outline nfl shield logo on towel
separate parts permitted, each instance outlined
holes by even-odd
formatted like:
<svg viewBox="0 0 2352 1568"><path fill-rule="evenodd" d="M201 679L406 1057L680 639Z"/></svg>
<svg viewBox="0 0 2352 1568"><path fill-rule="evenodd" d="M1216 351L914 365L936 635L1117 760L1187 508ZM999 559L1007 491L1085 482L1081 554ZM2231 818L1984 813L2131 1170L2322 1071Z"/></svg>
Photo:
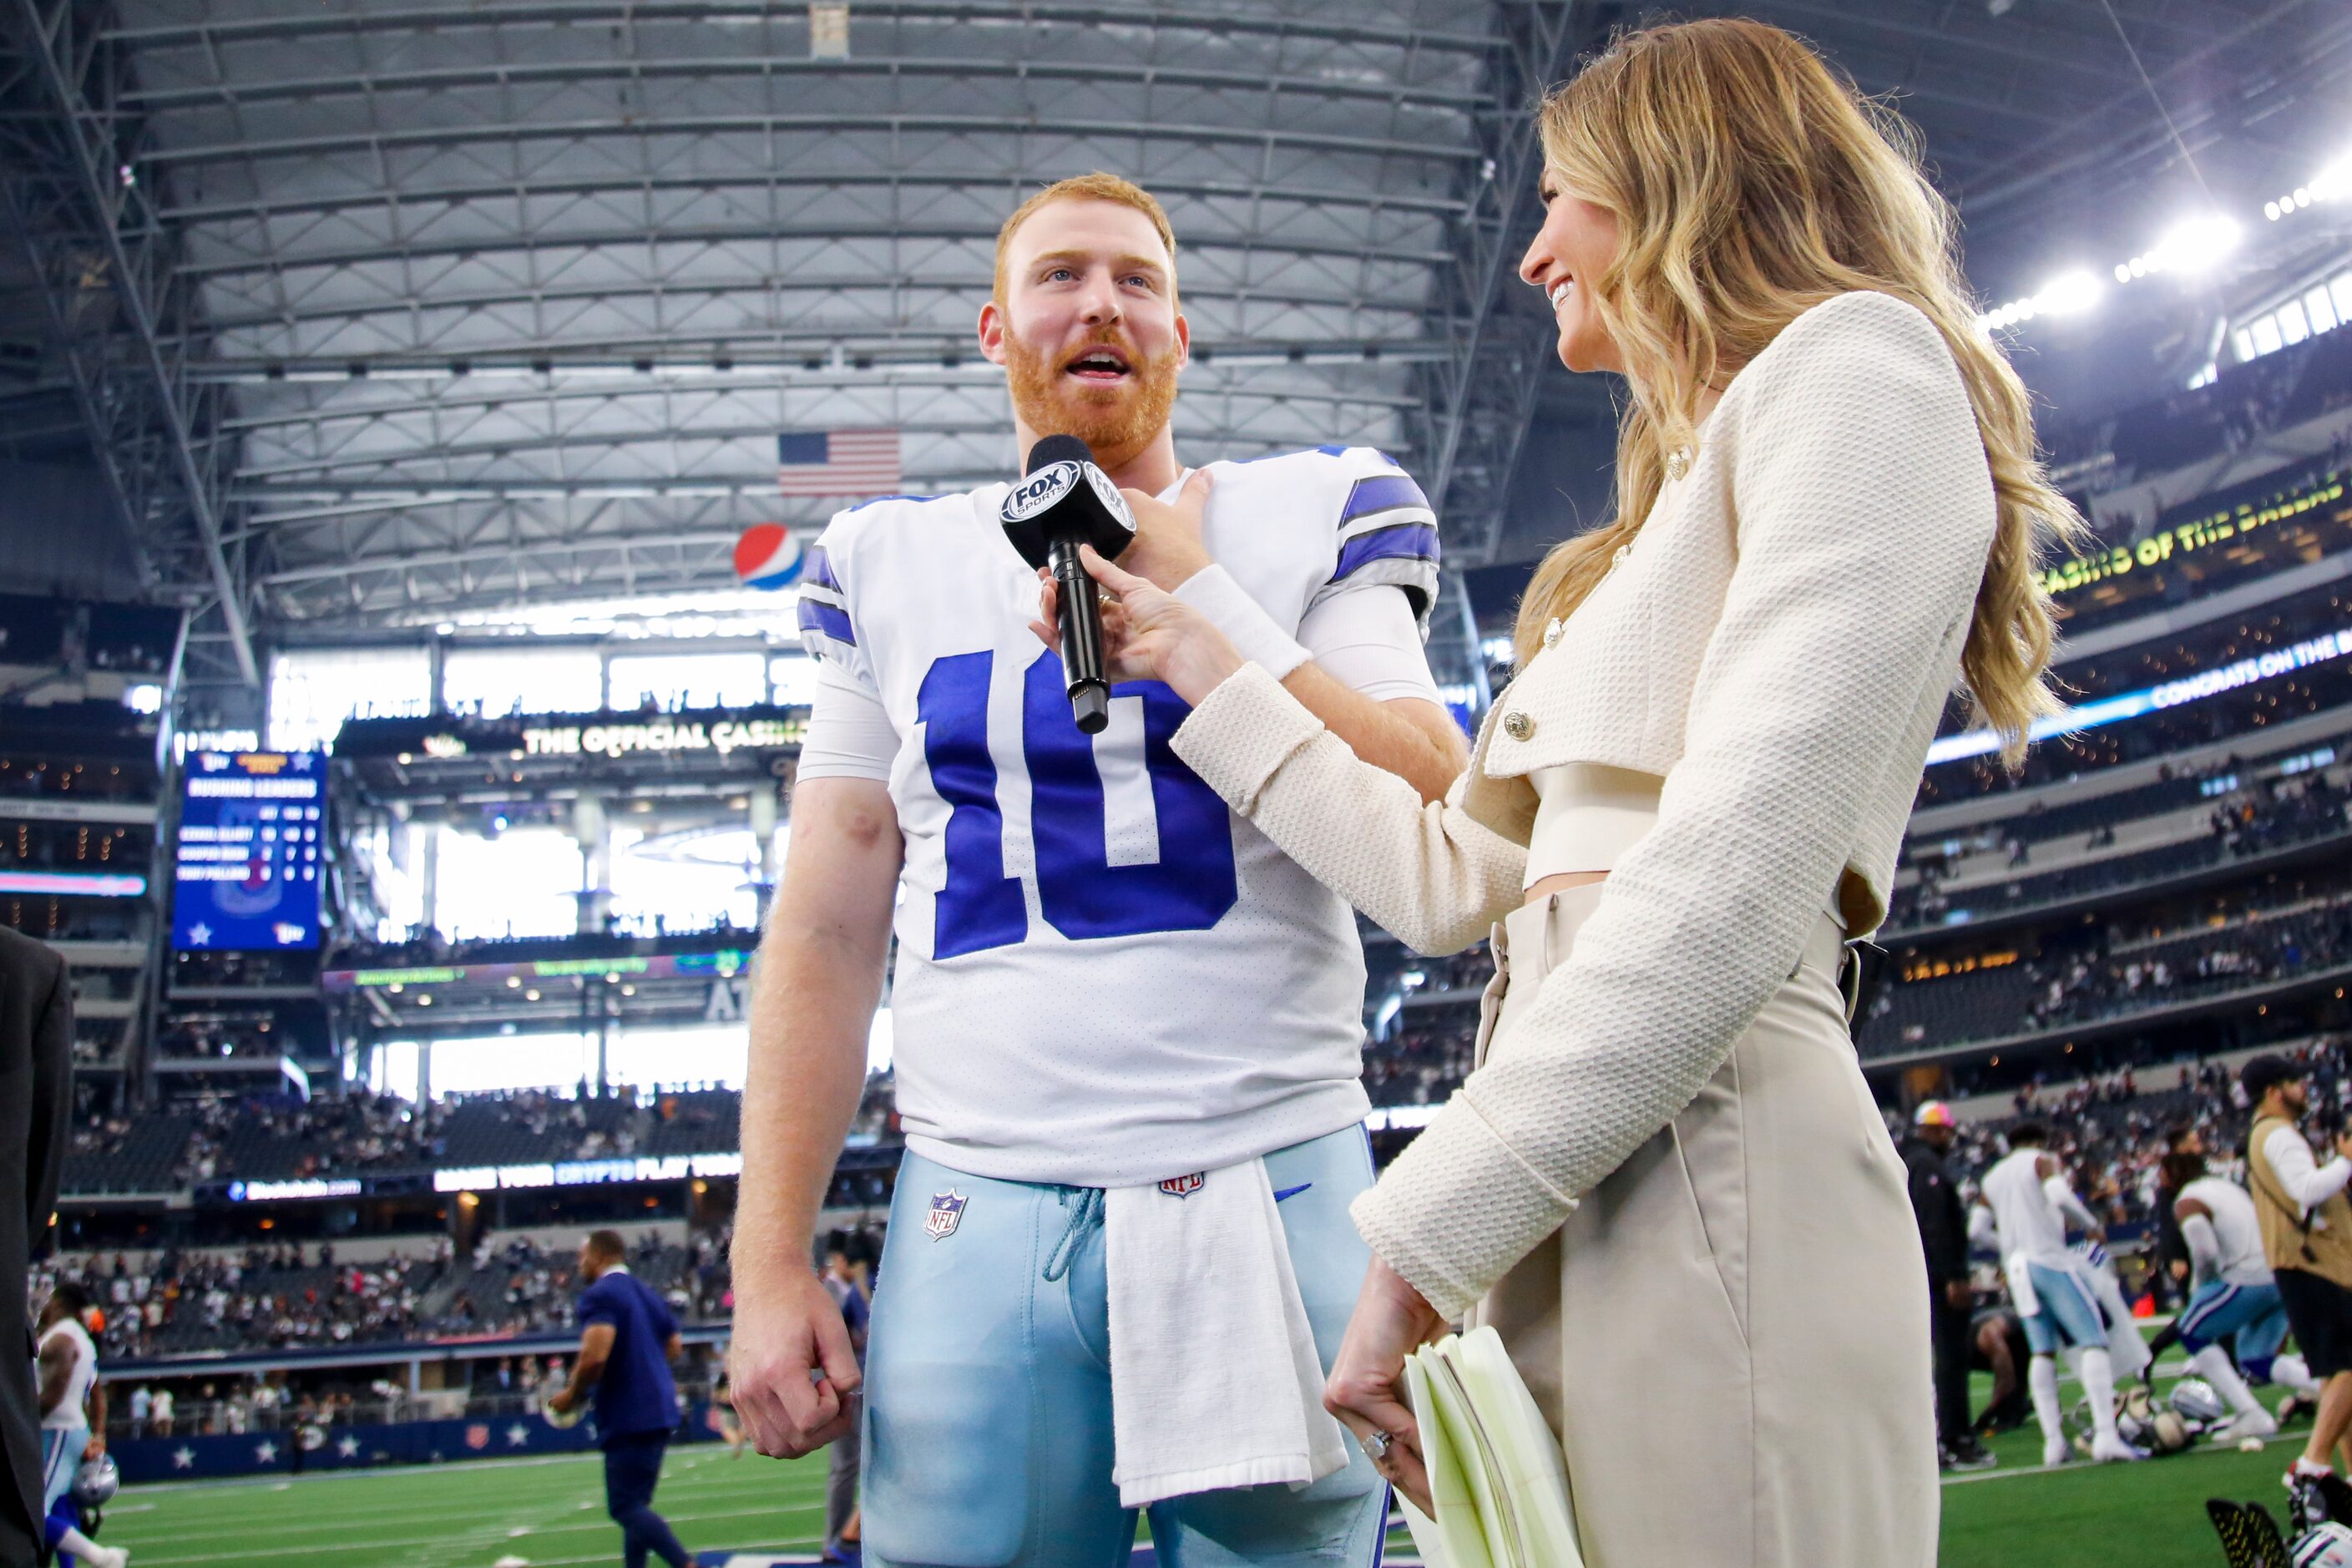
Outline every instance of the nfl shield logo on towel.
<svg viewBox="0 0 2352 1568"><path fill-rule="evenodd" d="M1205 1173L1195 1173L1189 1174L1162 1180L1159 1184L1159 1189L1162 1194L1179 1198L1186 1198L1202 1190L1205 1182Z"/></svg>
<svg viewBox="0 0 2352 1568"><path fill-rule="evenodd" d="M966 1194L950 1190L933 1194L926 1221L927 1233L935 1240L945 1238L956 1230L968 1201Z"/></svg>

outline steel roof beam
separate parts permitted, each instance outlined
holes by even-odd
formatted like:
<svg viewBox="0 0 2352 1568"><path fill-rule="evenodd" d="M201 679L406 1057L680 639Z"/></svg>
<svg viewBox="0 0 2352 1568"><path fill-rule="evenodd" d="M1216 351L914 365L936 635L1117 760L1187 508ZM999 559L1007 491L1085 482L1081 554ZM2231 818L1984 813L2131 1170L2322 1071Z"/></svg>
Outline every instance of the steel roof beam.
<svg viewBox="0 0 2352 1568"><path fill-rule="evenodd" d="M503 346L497 351L231 357L190 362L191 380L258 384L294 381L326 384L371 379L433 380L479 375L655 374L682 369L706 373L722 359L737 375L814 374L852 384L844 372L885 378L908 368L973 369L985 363L971 341L923 333L906 344L843 340L836 334L810 338L801 348L781 347L793 341L791 331L743 329L730 334L679 334L696 352L680 353L677 339ZM1241 339L1210 342L1195 339L1192 357L1196 367L1412 362L1446 357L1444 344L1416 335L1392 338L1337 338L1305 342Z"/></svg>
<svg viewBox="0 0 2352 1568"><path fill-rule="evenodd" d="M868 276L798 281L788 287L750 279L667 285L632 279L457 292L435 289L429 299L387 295L362 303L238 315L216 309L207 327L214 337L302 326L351 326L382 317L476 315L507 306L639 301L653 305L709 302L732 299L839 298L867 292L892 296L912 289L945 295L971 295L974 311L989 291L985 279L929 279ZM1230 291L1194 289L1192 300L1374 313L1411 319L1423 306L1418 298L1367 299L1337 292L1265 287ZM674 335L700 338L686 327Z"/></svg>
<svg viewBox="0 0 2352 1568"><path fill-rule="evenodd" d="M1522 30L1498 40L1487 70L1495 110L1482 126L1484 159L1475 173L1454 268L1441 274L1432 295L1432 334L1453 346L1452 361L1429 367L1428 489L1450 546L1461 564L1481 564L1490 558L1500 538L1505 488L1533 411L1536 376L1542 366L1528 331L1497 321L1504 289L1512 286L1521 234L1537 205L1537 178L1540 157L1533 110L1541 93L1565 75L1577 48L1596 27L1590 5L1538 0L1504 14ZM1476 441L1475 462L1464 462L1465 437ZM1474 487L1456 488L1475 468Z"/></svg>
<svg viewBox="0 0 2352 1568"><path fill-rule="evenodd" d="M110 29L105 37L139 47L205 47L247 40L289 40L309 37L362 36L529 26L597 25L626 26L653 21L716 21L732 18L804 30L805 21L788 15L780 18L772 0L587 0L575 5L526 2L487 9L472 5L394 8L384 6ZM1053 0L860 0L856 15L865 19L1055 23L1091 26L1112 25L1232 37L1300 37L1349 45L1369 43L1449 53L1482 55L1492 41L1482 34L1389 25L1354 19L1328 22L1309 16L1271 16L1238 11L1089 5Z"/></svg>
<svg viewBox="0 0 2352 1568"><path fill-rule="evenodd" d="M237 416L223 421L222 428L248 434L284 428L352 423L375 424L403 419L513 408L540 408L568 402L613 402L672 391L686 395L772 395L775 385L739 377L694 382L683 381L646 387L624 384L593 384L522 389L467 397L441 397L344 407L333 404ZM1205 386L1195 384L1182 394L1184 405L1196 407L1204 400L1244 400L1343 406L1370 405L1402 409L1419 405L1412 395L1370 388L1361 390L1280 387ZM797 388L852 384L845 377L793 383ZM891 383L894 387L918 391L922 383L903 379Z"/></svg>
<svg viewBox="0 0 2352 1568"><path fill-rule="evenodd" d="M133 134L112 103L92 105L81 86L94 73L90 42L74 0L14 0L8 10L17 52L34 63L26 74L47 100L57 140L58 213L82 207L83 240L95 245L106 268L104 289L128 338L133 367L131 377L110 377L112 385L133 384L158 432L200 542L202 554L241 677L248 687L260 682L247 617L243 586L224 551L213 452L200 454L191 419L192 404L206 395L191 389L166 358L163 331L173 284L167 253L172 240L138 181L120 178ZM93 310L96 288L88 266L64 268L55 256L44 258L28 232L20 236L62 324ZM116 432L101 424L90 431L103 464L117 463ZM56 295L69 273L79 297L68 307ZM135 538L147 535L146 517L131 518ZM97 78L110 84L106 59L95 62ZM25 216L21 194L13 203L20 224Z"/></svg>
<svg viewBox="0 0 2352 1568"><path fill-rule="evenodd" d="M1964 183L1956 195L1964 211L1972 216L2002 206L2062 179L2095 157L2117 163L2113 125L2116 115L2129 111L2137 121L2147 122L2147 111L2142 107L2148 89L2137 81L2066 121L2055 132L2015 151L2003 163L2008 170L2022 170L1997 182L1986 178ZM2152 77L2159 88L2310 4L2311 0L2282 0L2155 70ZM2200 93L2194 103L2180 103L2176 120L2185 130L2210 117L2219 107ZM2169 144L2169 135L2151 130L2148 144ZM2058 156L2070 142L2074 151Z"/></svg>
<svg viewBox="0 0 2352 1568"><path fill-rule="evenodd" d="M467 260L551 251L681 246L918 241L945 244L995 242L996 226L925 226L919 223L905 226L851 224L825 227L751 224L728 228L613 229L575 234L557 232L342 247L334 251L278 253L257 257L181 261L179 270L185 277L206 279L311 269L348 269L369 265L448 258ZM1243 237L1179 238L1183 257L1234 250L1245 256L1309 257L1431 267L1450 259L1443 249Z"/></svg>
<svg viewBox="0 0 2352 1568"><path fill-rule="evenodd" d="M609 80L756 79L932 78L1124 83L1140 87L1170 86L1414 107L1471 113L1481 105L1475 92L1400 83L1366 83L1329 78L1215 70L1159 64L1018 58L857 58L846 61L752 56L470 64L327 77L278 79L258 83L223 82L136 89L125 96L129 103L155 112L219 105L247 107L278 101L318 101L402 92L436 93L482 88L546 85L591 85Z"/></svg>
<svg viewBox="0 0 2352 1568"><path fill-rule="evenodd" d="M953 173L892 169L870 172L810 174L692 172L671 174L616 173L589 176L533 176L527 186L530 197L660 194L687 189L705 192L883 189L920 195L924 190L998 182L1013 186L1025 183L1017 169L960 177ZM199 197L164 207L163 217L191 226L230 218L341 213L397 205L404 208L519 200L525 193L516 181L509 180L461 185L406 184L274 198L257 196ZM1274 184L1257 185L1154 174L1149 187L1163 200L1175 197L1413 213L1446 218L1464 211L1464 201L1449 194L1327 188L1307 190Z"/></svg>
<svg viewBox="0 0 2352 1568"><path fill-rule="evenodd" d="M610 120L509 123L502 126L417 127L367 130L184 146L158 146L142 154L142 162L160 167L189 168L245 160L313 159L342 153L383 153L391 150L460 148L478 151L486 145L551 141L643 141L648 130ZM1097 142L1180 140L1207 145L1237 145L1270 151L1286 149L1414 163L1452 163L1465 156L1462 147L1427 141L1224 125L1037 118L1023 123L1023 133ZM748 114L664 119L657 129L665 138L752 134L771 137L868 132L893 137L924 133L972 137L1002 136L1006 125L1001 117L890 112L865 116Z"/></svg>

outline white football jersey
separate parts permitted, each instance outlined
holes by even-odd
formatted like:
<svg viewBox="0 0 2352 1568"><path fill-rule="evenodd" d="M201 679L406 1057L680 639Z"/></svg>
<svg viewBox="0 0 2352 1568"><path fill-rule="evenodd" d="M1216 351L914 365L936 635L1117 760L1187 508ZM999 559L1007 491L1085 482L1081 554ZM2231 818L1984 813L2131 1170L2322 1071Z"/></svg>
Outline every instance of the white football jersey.
<svg viewBox="0 0 2352 1568"><path fill-rule="evenodd" d="M2066 1245L2063 1221L2050 1199L2037 1168L2041 1149L2021 1148L2007 1155L1984 1174L1981 1191L1995 1217L2003 1262L2021 1254L2027 1262L2053 1268L2066 1268L2074 1261Z"/></svg>
<svg viewBox="0 0 2352 1568"><path fill-rule="evenodd" d="M2177 1196L2200 1202L2208 1209L2220 1247L2219 1279L2232 1284L2273 1284L2274 1278L2267 1264L2260 1235L2258 1217L2253 1201L2247 1190L2226 1179L2209 1174L2186 1184Z"/></svg>
<svg viewBox="0 0 2352 1568"><path fill-rule="evenodd" d="M40 1335L40 1347L45 1350L53 1340L63 1339L71 1348L73 1362L63 1396L56 1407L45 1413L40 1423L43 1429L74 1431L88 1426L87 1398L99 1372L96 1348L82 1323L69 1316L54 1324Z"/></svg>
<svg viewBox="0 0 2352 1568"><path fill-rule="evenodd" d="M1348 1126L1370 1109L1360 1083L1364 966L1352 913L1179 762L1169 742L1190 709L1158 681L1118 685L1107 730L1090 739L1075 727L1060 659L1027 628L1038 610L1039 580L1004 537L997 512L1009 484L959 495L879 500L835 516L806 564L799 616L810 651L877 697L898 739L888 783L905 842L892 1010L898 1103L910 1148L951 1168L993 1178L1091 1185L1130 1185L1228 1164ZM1328 596L1394 585L1424 617L1436 591L1436 522L1420 489L1393 461L1369 447L1328 447L1218 465L1204 526L1210 552L1286 633Z"/></svg>

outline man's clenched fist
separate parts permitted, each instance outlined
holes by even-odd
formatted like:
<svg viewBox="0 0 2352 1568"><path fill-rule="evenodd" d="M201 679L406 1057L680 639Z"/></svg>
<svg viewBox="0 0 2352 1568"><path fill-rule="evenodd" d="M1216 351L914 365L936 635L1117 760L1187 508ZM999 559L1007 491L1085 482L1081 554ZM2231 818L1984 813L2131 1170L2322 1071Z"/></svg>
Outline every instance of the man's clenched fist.
<svg viewBox="0 0 2352 1568"><path fill-rule="evenodd" d="M779 1285L738 1292L729 1366L736 1412L756 1451L770 1458L800 1458L848 1433L856 1416L852 1397L862 1381L842 1310L814 1273L797 1272Z"/></svg>

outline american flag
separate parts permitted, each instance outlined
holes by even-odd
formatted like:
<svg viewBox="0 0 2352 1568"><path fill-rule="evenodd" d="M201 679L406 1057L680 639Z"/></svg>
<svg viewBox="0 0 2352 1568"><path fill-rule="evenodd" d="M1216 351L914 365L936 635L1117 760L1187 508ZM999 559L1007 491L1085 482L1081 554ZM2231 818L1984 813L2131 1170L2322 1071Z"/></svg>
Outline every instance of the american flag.
<svg viewBox="0 0 2352 1568"><path fill-rule="evenodd" d="M778 442L780 493L785 496L861 497L895 489L901 481L899 431L894 428L780 433Z"/></svg>

